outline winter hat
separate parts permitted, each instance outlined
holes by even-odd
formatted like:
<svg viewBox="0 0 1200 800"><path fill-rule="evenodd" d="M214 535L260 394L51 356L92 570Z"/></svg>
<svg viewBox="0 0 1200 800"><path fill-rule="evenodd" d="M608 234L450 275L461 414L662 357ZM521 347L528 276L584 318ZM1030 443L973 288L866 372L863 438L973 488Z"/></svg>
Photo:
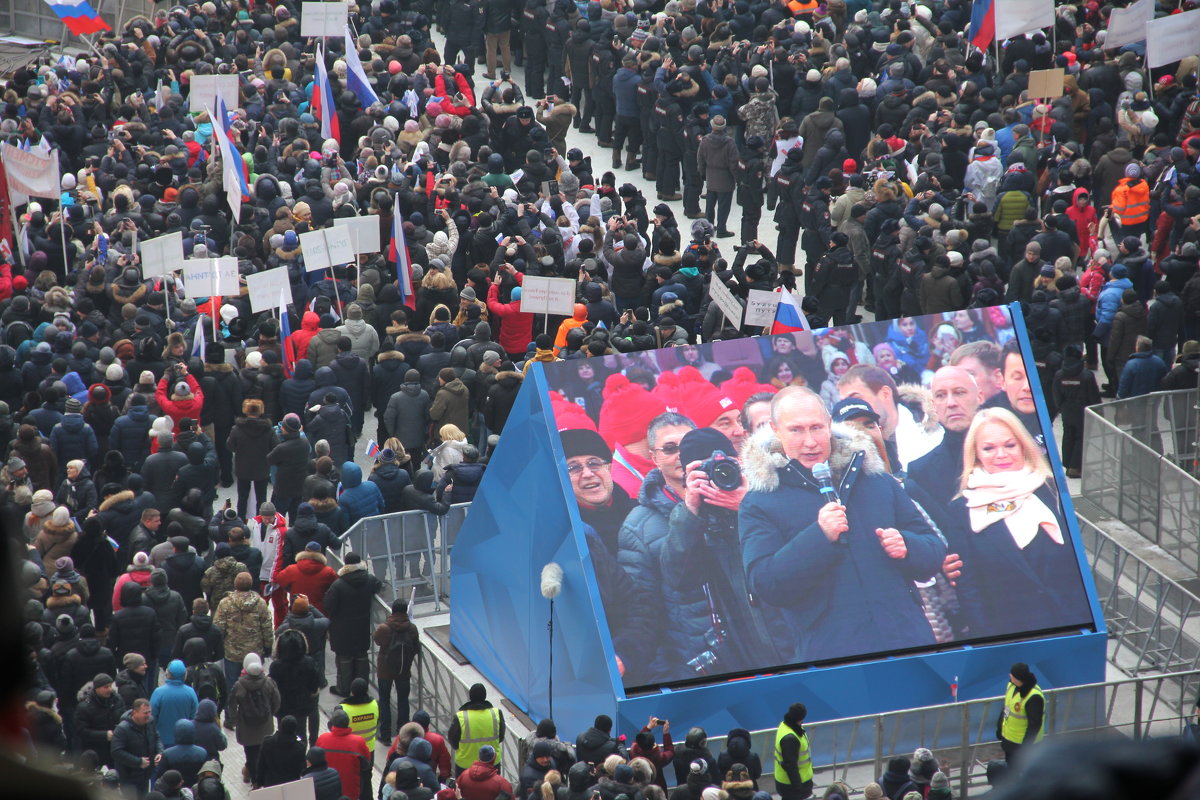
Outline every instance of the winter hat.
<svg viewBox="0 0 1200 800"><path fill-rule="evenodd" d="M146 660L145 657L137 653L127 653L123 658L122 665L127 670L134 670L146 664Z"/></svg>
<svg viewBox="0 0 1200 800"><path fill-rule="evenodd" d="M884 794L881 785L873 782L866 785L863 790L865 800L884 800Z"/></svg>
<svg viewBox="0 0 1200 800"><path fill-rule="evenodd" d="M50 517L50 522L54 525L60 527L66 527L70 522L70 512L66 507L60 506L55 508Z"/></svg>
<svg viewBox="0 0 1200 800"><path fill-rule="evenodd" d="M496 754L494 747L490 745L484 745L479 749L478 760L483 763L491 763L494 761Z"/></svg>
<svg viewBox="0 0 1200 800"><path fill-rule="evenodd" d="M711 787L711 786L704 789L701 794L702 800L720 800L721 794L721 790L716 787Z"/></svg>
<svg viewBox="0 0 1200 800"><path fill-rule="evenodd" d="M633 782L634 778L634 773L632 767L627 764L621 764L614 769L613 777L616 782L628 784Z"/></svg>
<svg viewBox="0 0 1200 800"><path fill-rule="evenodd" d="M112 363L106 369L105 374L105 378L107 381L114 382L123 380L125 376L124 370L120 364Z"/></svg>
<svg viewBox="0 0 1200 800"><path fill-rule="evenodd" d="M94 676L92 683L94 688L99 688L113 684L114 680L109 674L101 672Z"/></svg>
<svg viewBox="0 0 1200 800"><path fill-rule="evenodd" d="M184 381L178 381L175 386L175 395L182 397L186 397L191 395L191 391L189 385Z"/></svg>
<svg viewBox="0 0 1200 800"><path fill-rule="evenodd" d="M59 573L68 574L74 571L74 567L73 560L68 556L58 558L55 562L56 569Z"/></svg>
<svg viewBox="0 0 1200 800"><path fill-rule="evenodd" d="M308 613L310 609L310 602L306 596L302 594L297 594L293 599L291 606L292 613L297 615L302 616Z"/></svg>
<svg viewBox="0 0 1200 800"><path fill-rule="evenodd" d="M154 385L155 381L153 372L144 369L139 376L139 384Z"/></svg>
<svg viewBox="0 0 1200 800"><path fill-rule="evenodd" d="M688 366L677 371L679 397L684 401L680 404L682 412L696 423L698 427L708 427L720 416L728 411L740 408L733 398L713 385L694 367Z"/></svg>
<svg viewBox="0 0 1200 800"><path fill-rule="evenodd" d="M55 510L53 495L49 490L42 489L35 492L32 497L31 511L37 516L43 518L49 517Z"/></svg>
<svg viewBox="0 0 1200 800"><path fill-rule="evenodd" d="M639 384L631 382L625 375L615 374L607 379L603 393L604 402L600 414L599 433L611 447L640 441L645 438L647 427L654 418L667 410L666 405Z"/></svg>
<svg viewBox="0 0 1200 800"><path fill-rule="evenodd" d="M564 399L556 392L550 394L553 414L556 426L560 433L570 430L581 429L596 431L596 424L580 405Z"/></svg>
<svg viewBox="0 0 1200 800"><path fill-rule="evenodd" d="M175 680L182 680L186 673L186 668L182 660L178 659L173 659L168 665L167 669L168 677Z"/></svg>
<svg viewBox="0 0 1200 800"><path fill-rule="evenodd" d="M1110 271L1111 278L1115 280L1120 279L1128 278L1128 271L1124 264L1115 264Z"/></svg>
<svg viewBox="0 0 1200 800"><path fill-rule="evenodd" d="M286 430L294 432L297 432L301 430L302 424L299 416L294 413L288 413L283 420L283 425Z"/></svg>
<svg viewBox="0 0 1200 800"><path fill-rule="evenodd" d="M262 675L263 671L263 667L261 659L257 654L252 652L247 654L243 660L243 668L247 674L256 677Z"/></svg>
<svg viewBox="0 0 1200 800"><path fill-rule="evenodd" d="M69 397L65 403L65 413L79 413L82 409L82 403L74 397Z"/></svg>
<svg viewBox="0 0 1200 800"><path fill-rule="evenodd" d="M777 390L773 385L759 383L753 371L747 367L740 367L733 371L733 376L728 380L722 383L720 387L720 392L734 401L735 405L739 408L743 407L748 399L755 394L766 392L772 394Z"/></svg>
<svg viewBox="0 0 1200 800"><path fill-rule="evenodd" d="M725 117L721 115L717 115L712 118L710 123L711 129L715 132L723 132L726 128L726 121Z"/></svg>
<svg viewBox="0 0 1200 800"><path fill-rule="evenodd" d="M136 567L144 567L150 564L150 557L144 552L137 552L134 557L132 563Z"/></svg>
<svg viewBox="0 0 1200 800"><path fill-rule="evenodd" d="M947 775L940 771L931 776L930 787L933 789L945 789L949 787L949 780Z"/></svg>
<svg viewBox="0 0 1200 800"><path fill-rule="evenodd" d="M1010 669L1010 674L1018 680L1023 686L1027 686L1035 681L1035 676L1029 668L1024 662L1015 662Z"/></svg>
<svg viewBox="0 0 1200 800"><path fill-rule="evenodd" d="M1126 165L1124 172L1125 178L1137 178L1141 176L1142 172L1140 165L1136 163L1131 163Z"/></svg>
<svg viewBox="0 0 1200 800"><path fill-rule="evenodd" d="M337 706L330 715L329 724L330 729L336 727L347 728L350 724L350 719L348 714L342 707ZM261 662L259 666L261 672Z"/></svg>

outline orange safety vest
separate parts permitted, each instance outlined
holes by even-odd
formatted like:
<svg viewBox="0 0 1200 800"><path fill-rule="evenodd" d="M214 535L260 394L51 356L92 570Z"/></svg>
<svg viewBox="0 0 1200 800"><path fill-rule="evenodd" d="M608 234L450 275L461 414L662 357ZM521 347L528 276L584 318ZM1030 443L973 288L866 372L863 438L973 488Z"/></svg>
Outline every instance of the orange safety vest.
<svg viewBox="0 0 1200 800"><path fill-rule="evenodd" d="M791 12L794 16L812 13L818 9L819 3L815 0L809 0L806 2L803 0L790 0L788 7Z"/></svg>
<svg viewBox="0 0 1200 800"><path fill-rule="evenodd" d="M1122 226L1128 226L1140 224L1148 221L1150 210L1150 192L1148 183L1141 179L1122 178L1113 192L1111 206L1114 216Z"/></svg>

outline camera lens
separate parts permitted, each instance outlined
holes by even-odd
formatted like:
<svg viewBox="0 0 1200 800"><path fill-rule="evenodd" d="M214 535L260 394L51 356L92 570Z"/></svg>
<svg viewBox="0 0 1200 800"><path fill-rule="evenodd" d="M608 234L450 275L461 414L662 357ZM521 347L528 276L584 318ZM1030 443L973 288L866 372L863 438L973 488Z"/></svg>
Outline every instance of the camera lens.
<svg viewBox="0 0 1200 800"><path fill-rule="evenodd" d="M721 490L730 491L740 488L742 481L741 470L735 461L728 459L720 459L714 461L708 473L710 481Z"/></svg>

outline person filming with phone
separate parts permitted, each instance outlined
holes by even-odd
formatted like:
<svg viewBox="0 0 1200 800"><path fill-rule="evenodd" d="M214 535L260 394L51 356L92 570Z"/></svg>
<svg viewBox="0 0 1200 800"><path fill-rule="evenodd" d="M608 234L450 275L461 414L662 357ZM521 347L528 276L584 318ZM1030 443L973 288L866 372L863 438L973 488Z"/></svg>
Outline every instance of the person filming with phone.
<svg viewBox="0 0 1200 800"><path fill-rule="evenodd" d="M748 588L761 605L784 662L803 663L832 659L869 650L876 653L935 644L934 636L911 582L927 580L940 570L946 547L899 484L888 474L873 442L850 431L832 429L831 416L819 396L805 387L788 387L773 399L770 427L745 447L742 464L749 488L739 510L739 529Z"/></svg>

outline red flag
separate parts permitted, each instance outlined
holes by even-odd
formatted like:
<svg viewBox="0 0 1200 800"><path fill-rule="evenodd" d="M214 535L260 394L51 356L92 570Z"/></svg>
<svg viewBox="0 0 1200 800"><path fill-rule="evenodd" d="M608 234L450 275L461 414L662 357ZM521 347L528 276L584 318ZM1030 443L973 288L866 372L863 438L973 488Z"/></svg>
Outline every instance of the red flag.
<svg viewBox="0 0 1200 800"><path fill-rule="evenodd" d="M0 160L0 251L9 262L13 261L16 248L12 223L11 203L9 193L6 171L2 160Z"/></svg>

